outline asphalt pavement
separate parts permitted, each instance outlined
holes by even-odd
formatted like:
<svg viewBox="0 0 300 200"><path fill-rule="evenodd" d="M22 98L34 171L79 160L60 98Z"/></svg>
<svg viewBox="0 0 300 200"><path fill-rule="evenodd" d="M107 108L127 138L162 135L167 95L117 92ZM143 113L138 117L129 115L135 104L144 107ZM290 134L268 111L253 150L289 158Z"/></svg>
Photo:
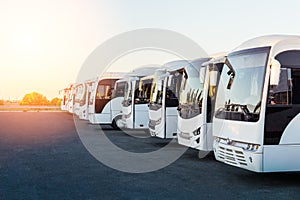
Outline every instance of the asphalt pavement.
<svg viewBox="0 0 300 200"><path fill-rule="evenodd" d="M258 174L217 162L211 153L203 159L198 159L198 151L189 148L179 159L166 167L156 171L145 173L126 173L111 168L105 165L92 156L82 143L74 125L73 115L62 112L0 112L0 200L21 199L78 199L82 200L105 199L239 199L300 199L300 173L274 173ZM121 131L113 130L109 127L102 127L103 132L99 131L99 134L104 134L121 149L133 152L151 152L166 146L171 141L157 138L135 138ZM100 125L91 125L86 122L80 122L82 126L86 126L96 131L100 129ZM179 145L173 144L172 148L177 149L183 148ZM104 152L110 150L103 148Z"/></svg>

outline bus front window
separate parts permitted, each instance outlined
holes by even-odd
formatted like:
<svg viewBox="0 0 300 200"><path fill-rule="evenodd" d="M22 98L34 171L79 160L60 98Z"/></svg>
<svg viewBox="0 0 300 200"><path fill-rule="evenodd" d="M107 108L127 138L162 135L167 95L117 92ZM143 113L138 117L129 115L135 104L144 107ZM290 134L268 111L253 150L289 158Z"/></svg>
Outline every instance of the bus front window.
<svg viewBox="0 0 300 200"><path fill-rule="evenodd" d="M146 79L144 80L140 80L139 84L140 84L138 89L136 90L135 91L135 103L138 104L145 104L149 103L150 100L151 88L152 83L153 79Z"/></svg>
<svg viewBox="0 0 300 200"><path fill-rule="evenodd" d="M216 110L215 117L221 119L253 122L258 121L260 112L261 101L267 61L270 47L264 47L262 48L252 49L234 53L228 55L228 61L231 66L224 64L223 71L220 78L220 84L219 84L216 102Z"/></svg>
<svg viewBox="0 0 300 200"><path fill-rule="evenodd" d="M150 104L154 104L160 107L162 106L163 92L163 80L157 80L153 83L152 88L151 96L152 95L150 98Z"/></svg>
<svg viewBox="0 0 300 200"><path fill-rule="evenodd" d="M182 76L183 72L179 72L177 71L171 74L168 79L168 85L169 85L166 89L166 107L177 107L179 104L179 100L180 88L182 80Z"/></svg>
<svg viewBox="0 0 300 200"><path fill-rule="evenodd" d="M179 111L180 116L185 119L193 118L201 113L202 104L203 96L203 91L204 83L200 83L199 76L199 72L195 70L187 75L185 71L183 74L180 90Z"/></svg>

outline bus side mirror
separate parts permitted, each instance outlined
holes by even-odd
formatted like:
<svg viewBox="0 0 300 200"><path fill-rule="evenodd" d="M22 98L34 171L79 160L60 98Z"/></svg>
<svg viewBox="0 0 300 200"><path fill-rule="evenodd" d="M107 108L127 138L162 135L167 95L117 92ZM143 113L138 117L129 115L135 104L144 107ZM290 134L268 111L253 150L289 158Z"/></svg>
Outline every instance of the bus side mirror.
<svg viewBox="0 0 300 200"><path fill-rule="evenodd" d="M210 78L209 76L210 80L210 86L215 86L213 87L217 86L218 72L219 71L210 71Z"/></svg>
<svg viewBox="0 0 300 200"><path fill-rule="evenodd" d="M200 75L199 80L200 78L200 84L204 84L205 81L206 67L201 67L200 70Z"/></svg>
<svg viewBox="0 0 300 200"><path fill-rule="evenodd" d="M281 65L279 61L275 59L273 60L272 61L271 66L270 81L270 85L271 85L275 86L279 84L280 76L280 71Z"/></svg>

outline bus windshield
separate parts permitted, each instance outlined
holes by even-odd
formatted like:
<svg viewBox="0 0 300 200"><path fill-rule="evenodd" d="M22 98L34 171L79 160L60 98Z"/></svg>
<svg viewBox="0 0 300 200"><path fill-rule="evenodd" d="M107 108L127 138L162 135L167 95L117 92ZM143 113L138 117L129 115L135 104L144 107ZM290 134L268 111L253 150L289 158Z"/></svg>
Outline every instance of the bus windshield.
<svg viewBox="0 0 300 200"><path fill-rule="evenodd" d="M143 79L145 80L141 80L138 82L139 84L138 86L139 88L135 90L135 103L138 104L145 104L149 103L150 99L151 87L153 79Z"/></svg>
<svg viewBox="0 0 300 200"><path fill-rule="evenodd" d="M151 92L150 103L152 104L156 104L160 106L162 105L163 93L163 80L159 79L154 81L153 80L152 89L151 87Z"/></svg>
<svg viewBox="0 0 300 200"><path fill-rule="evenodd" d="M241 51L233 54L229 54L227 62L225 62L223 69L223 73L221 74L216 101L216 110L215 117L222 119L253 122L258 121L260 112L262 92L267 61L270 48L263 47L254 49Z"/></svg>
<svg viewBox="0 0 300 200"><path fill-rule="evenodd" d="M126 107L130 105L131 105L132 97L132 81L128 80L128 82L126 82L124 89L125 93L124 94L124 100L122 104L124 104L122 105Z"/></svg>
<svg viewBox="0 0 300 200"><path fill-rule="evenodd" d="M179 104L179 102L180 88L182 80L183 70L181 70L179 71L171 72L169 77L166 89L166 107L177 107Z"/></svg>
<svg viewBox="0 0 300 200"><path fill-rule="evenodd" d="M80 84L76 86L75 98L75 102L79 103L81 101L85 100L85 89L83 84Z"/></svg>
<svg viewBox="0 0 300 200"><path fill-rule="evenodd" d="M179 108L180 112L179 113L181 117L186 119L194 117L199 114L201 113L201 104L203 97L203 93L202 93L204 85L203 83L200 83L199 75L199 71L195 69L190 73L188 75L186 71L183 72L182 81L180 89Z"/></svg>

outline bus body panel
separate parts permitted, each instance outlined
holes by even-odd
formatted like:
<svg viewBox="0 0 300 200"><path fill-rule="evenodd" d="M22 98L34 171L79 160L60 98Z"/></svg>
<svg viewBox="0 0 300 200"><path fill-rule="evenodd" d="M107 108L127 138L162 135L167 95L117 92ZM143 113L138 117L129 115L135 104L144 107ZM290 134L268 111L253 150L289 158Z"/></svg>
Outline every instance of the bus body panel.
<svg viewBox="0 0 300 200"><path fill-rule="evenodd" d="M300 133L299 135L300 127L300 114L299 114L294 118L293 118L291 122L288 125L284 131L279 144L300 144Z"/></svg>
<svg viewBox="0 0 300 200"><path fill-rule="evenodd" d="M165 137L168 138L176 138L177 136L177 125L178 121L177 111L177 107L166 107L166 115L165 113L166 119L166 126Z"/></svg>
<svg viewBox="0 0 300 200"><path fill-rule="evenodd" d="M122 121L125 128L133 129L134 128L133 123L133 119L132 106L123 106L122 109Z"/></svg>
<svg viewBox="0 0 300 200"><path fill-rule="evenodd" d="M94 113L90 114L89 121L93 124L111 124L112 122L111 117L112 119L111 110L111 101L109 101L104 107L101 113Z"/></svg>
<svg viewBox="0 0 300 200"><path fill-rule="evenodd" d="M78 116L79 116L79 110L80 108L79 103L75 103L73 107L73 113Z"/></svg>
<svg viewBox="0 0 300 200"><path fill-rule="evenodd" d="M146 129L148 128L149 116L148 110L149 110L148 104L135 104L134 109L134 128L137 129Z"/></svg>
<svg viewBox="0 0 300 200"><path fill-rule="evenodd" d="M127 83L128 87L126 92L127 92L131 91L131 95L128 95L128 96L131 100L131 102L129 106L128 103L125 107L123 104L123 102L121 106L122 114L122 122L125 128L133 129L134 127L134 115L133 111L134 95L136 80L138 78L134 77L130 77L132 78L128 78ZM124 100L125 102L125 98L124 96Z"/></svg>
<svg viewBox="0 0 300 200"><path fill-rule="evenodd" d="M219 137L225 139L229 139L235 141L241 141L253 144L262 144L261 132L264 130L264 125L261 121L255 122L245 122L229 120L224 120L216 118L215 117L213 122L214 124L213 128L214 136Z"/></svg>
<svg viewBox="0 0 300 200"><path fill-rule="evenodd" d="M189 119L184 119L179 116L178 117L178 143L192 148L199 148L200 142L200 136L203 132L203 129L200 129L201 132L200 135L198 135L195 127L202 127L203 115L201 114ZM195 136L194 131L196 131L196 135Z"/></svg>
<svg viewBox="0 0 300 200"><path fill-rule="evenodd" d="M160 108L157 110L153 110L149 109L149 125L148 125L151 136L156 136L160 138L165 138L165 126L164 119L165 121L164 114L164 109Z"/></svg>
<svg viewBox="0 0 300 200"><path fill-rule="evenodd" d="M88 105L86 104L84 105L79 107L79 115L78 113L79 119L85 120L88 119L87 110L86 106Z"/></svg>
<svg viewBox="0 0 300 200"><path fill-rule="evenodd" d="M111 101L111 123L116 117L120 116L121 118L122 114L122 102L124 98L122 97L115 97L117 98L113 98Z"/></svg>
<svg viewBox="0 0 300 200"><path fill-rule="evenodd" d="M264 145L263 156L263 164L264 164L263 168L263 172L285 171L300 171L300 158L299 160L300 152L300 145L266 145L265 147Z"/></svg>

